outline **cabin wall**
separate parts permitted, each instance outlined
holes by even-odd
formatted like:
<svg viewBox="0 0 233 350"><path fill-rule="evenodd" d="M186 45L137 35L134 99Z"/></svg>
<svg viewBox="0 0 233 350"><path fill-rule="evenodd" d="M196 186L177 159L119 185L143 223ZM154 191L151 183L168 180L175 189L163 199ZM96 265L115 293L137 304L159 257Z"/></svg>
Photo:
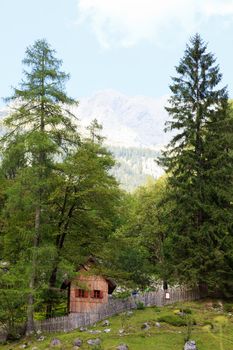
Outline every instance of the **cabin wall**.
<svg viewBox="0 0 233 350"><path fill-rule="evenodd" d="M82 273L74 279L71 283L70 288L70 302L69 313L76 313L97 312L99 307L104 304L108 303L108 283L103 277L99 276L86 275ZM76 292L77 289L83 289L87 290L88 297L77 297ZM101 291L101 298L93 298L93 290L97 290Z"/></svg>

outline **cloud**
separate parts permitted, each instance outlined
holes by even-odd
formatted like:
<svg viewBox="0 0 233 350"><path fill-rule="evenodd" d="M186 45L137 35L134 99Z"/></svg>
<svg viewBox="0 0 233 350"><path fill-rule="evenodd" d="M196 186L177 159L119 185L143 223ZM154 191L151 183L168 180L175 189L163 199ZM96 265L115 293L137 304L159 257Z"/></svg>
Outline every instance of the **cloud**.
<svg viewBox="0 0 233 350"><path fill-rule="evenodd" d="M124 47L132 47L144 40L152 42L160 43L160 37L170 29L170 33L178 32L187 34L191 34L199 29L202 22L214 16L222 16L233 17L233 0L77 0L78 12L78 24L87 23L91 28L95 34L101 46L105 48L121 46Z"/></svg>

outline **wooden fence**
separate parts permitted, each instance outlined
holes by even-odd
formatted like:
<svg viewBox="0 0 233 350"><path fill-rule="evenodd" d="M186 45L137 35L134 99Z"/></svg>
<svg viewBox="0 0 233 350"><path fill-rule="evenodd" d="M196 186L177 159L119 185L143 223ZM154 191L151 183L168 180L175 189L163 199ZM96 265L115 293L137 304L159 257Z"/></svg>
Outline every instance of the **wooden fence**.
<svg viewBox="0 0 233 350"><path fill-rule="evenodd" d="M137 308L139 302L141 302L146 306L162 306L176 302L196 300L200 299L201 295L199 289L195 289L190 290L184 289L172 289L168 290L170 299L165 299L165 291L148 292L134 296L128 298L123 300L115 299L109 299L108 304L101 305L98 309L94 310L91 313L73 314L72 313L67 316L53 318L36 322L36 330L44 332L57 332L62 331L64 332L73 330L78 328L87 326L92 325L99 321L103 320L116 314Z"/></svg>

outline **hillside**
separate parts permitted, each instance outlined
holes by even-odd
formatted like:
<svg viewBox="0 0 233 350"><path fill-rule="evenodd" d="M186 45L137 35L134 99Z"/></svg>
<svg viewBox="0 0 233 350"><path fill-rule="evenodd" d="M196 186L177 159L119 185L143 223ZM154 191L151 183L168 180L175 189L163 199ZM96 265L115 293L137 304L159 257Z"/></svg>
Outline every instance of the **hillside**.
<svg viewBox="0 0 233 350"><path fill-rule="evenodd" d="M119 182L124 189L130 191L134 190L137 187L145 183L149 177L157 178L163 174L162 169L157 165L156 160L159 155L159 152L152 149L145 148L129 147L124 147L110 146L108 147L113 154L117 161L117 163L114 168L112 172Z"/></svg>
<svg viewBox="0 0 233 350"><path fill-rule="evenodd" d="M90 97L84 97L80 99L79 107L73 109L74 114L78 116L81 125L88 125L93 119L97 119L103 126L103 134L106 136L108 144L116 146L133 147L144 147L156 149L160 149L169 140L169 135L164 133L164 124L168 117L164 107L167 103L167 97L157 98L142 96L128 96L113 90L104 90L96 93Z"/></svg>
<svg viewBox="0 0 233 350"><path fill-rule="evenodd" d="M167 306L162 308L154 307L121 314L113 317L109 319L110 324L104 327L100 321L95 327L91 327L83 331L77 330L68 333L46 334L41 334L26 338L18 342L0 346L0 350L13 350L25 348L37 350L43 350L51 348L51 340L57 339L60 345L52 346L54 348L67 350L80 348L73 348L74 340L79 340L81 350L115 350L121 344L125 344L129 347L123 349L136 350L183 350L184 342L189 333L191 339L195 340L199 350L232 350L233 346L233 321L231 312L233 304L225 304L222 308L222 304L217 302L213 303L209 301L203 301L201 302L191 302ZM100 346L91 346L86 343L91 339L99 339Z"/></svg>

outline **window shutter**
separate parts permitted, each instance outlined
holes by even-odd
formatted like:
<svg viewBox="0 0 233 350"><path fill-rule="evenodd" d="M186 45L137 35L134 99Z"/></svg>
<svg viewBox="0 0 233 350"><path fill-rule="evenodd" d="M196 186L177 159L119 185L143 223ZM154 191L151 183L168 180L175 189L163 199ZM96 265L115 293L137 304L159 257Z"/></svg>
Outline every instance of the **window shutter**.
<svg viewBox="0 0 233 350"><path fill-rule="evenodd" d="M94 291L90 291L92 292L90 294L92 295L90 295L92 299L93 297L94 299Z"/></svg>
<svg viewBox="0 0 233 350"><path fill-rule="evenodd" d="M89 291L85 290L84 295L85 298L88 298L88 292Z"/></svg>
<svg viewBox="0 0 233 350"><path fill-rule="evenodd" d="M103 291L100 291L100 299L103 299Z"/></svg>

